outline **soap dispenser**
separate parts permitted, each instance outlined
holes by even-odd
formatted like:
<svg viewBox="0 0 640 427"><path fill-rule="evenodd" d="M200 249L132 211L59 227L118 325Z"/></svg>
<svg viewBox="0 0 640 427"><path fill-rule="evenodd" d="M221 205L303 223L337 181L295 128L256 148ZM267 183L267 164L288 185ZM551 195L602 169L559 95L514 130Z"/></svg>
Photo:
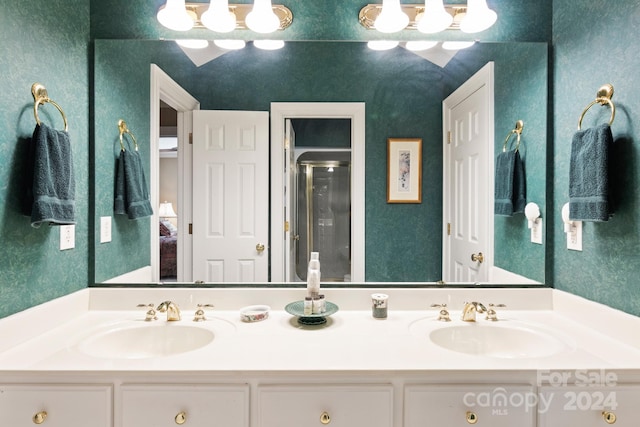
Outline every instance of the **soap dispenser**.
<svg viewBox="0 0 640 427"><path fill-rule="evenodd" d="M307 292L309 297L313 298L318 298L320 290L320 283L321 275L320 271L319 252L311 252L308 268L307 279Z"/></svg>

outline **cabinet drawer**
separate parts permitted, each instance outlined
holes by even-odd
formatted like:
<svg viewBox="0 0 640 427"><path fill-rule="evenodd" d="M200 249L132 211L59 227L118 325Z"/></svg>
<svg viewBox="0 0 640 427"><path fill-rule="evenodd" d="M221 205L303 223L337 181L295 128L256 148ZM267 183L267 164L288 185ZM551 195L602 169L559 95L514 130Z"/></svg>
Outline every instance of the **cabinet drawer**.
<svg viewBox="0 0 640 427"><path fill-rule="evenodd" d="M640 385L620 385L612 387L573 386L552 387L548 386L539 387L540 397L538 411L539 427L551 427L560 426L603 427L612 424L616 427L635 427L639 425L640 415Z"/></svg>
<svg viewBox="0 0 640 427"><path fill-rule="evenodd" d="M47 427L85 427L89 425L93 427L110 427L112 423L112 387L108 385L43 385L31 384L29 385L0 385L0 425L15 427L32 427L40 423Z"/></svg>
<svg viewBox="0 0 640 427"><path fill-rule="evenodd" d="M474 425L478 426L505 427L522 427L533 426L535 422L535 389L529 385L496 385L492 384L472 385L457 385L414 385L405 387L404 427L449 427Z"/></svg>
<svg viewBox="0 0 640 427"><path fill-rule="evenodd" d="M121 427L128 427L175 427L179 425L199 427L213 426L236 427L248 427L249 411L249 387L245 385L138 385L128 384L121 387Z"/></svg>
<svg viewBox="0 0 640 427"><path fill-rule="evenodd" d="M323 385L310 386L290 385L267 385L258 387L257 408L257 416L256 425L260 427L311 427L315 426L346 427L360 426L375 427L390 427L393 423L393 390L391 385Z"/></svg>

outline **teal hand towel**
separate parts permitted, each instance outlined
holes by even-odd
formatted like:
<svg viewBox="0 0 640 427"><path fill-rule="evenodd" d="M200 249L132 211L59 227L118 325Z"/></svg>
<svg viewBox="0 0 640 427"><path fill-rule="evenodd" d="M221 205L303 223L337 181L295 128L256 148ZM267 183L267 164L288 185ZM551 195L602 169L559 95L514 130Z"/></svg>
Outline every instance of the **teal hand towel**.
<svg viewBox="0 0 640 427"><path fill-rule="evenodd" d="M518 151L513 151L501 152L497 157L495 167L494 215L511 216L515 213L523 212L526 204L526 186L524 169L524 165Z"/></svg>
<svg viewBox="0 0 640 427"><path fill-rule="evenodd" d="M126 214L129 219L137 219L150 216L154 213L150 203L147 182L145 176L142 162L139 151L129 149L121 152L118 158L116 182L116 188L114 210L115 214Z"/></svg>
<svg viewBox="0 0 640 427"><path fill-rule="evenodd" d="M65 131L59 131L51 128L44 124L40 124L35 127L31 141L29 170L32 171L30 188L27 192L30 207L31 225L35 228L39 228L44 222L53 225L62 225L75 224L75 181L73 159L69 134Z"/></svg>
<svg viewBox="0 0 640 427"><path fill-rule="evenodd" d="M613 141L611 130L609 124L603 124L596 127L578 131L574 134L571 147L569 179L569 208L571 220L586 221L608 221L610 215L609 186L609 166L610 152Z"/></svg>

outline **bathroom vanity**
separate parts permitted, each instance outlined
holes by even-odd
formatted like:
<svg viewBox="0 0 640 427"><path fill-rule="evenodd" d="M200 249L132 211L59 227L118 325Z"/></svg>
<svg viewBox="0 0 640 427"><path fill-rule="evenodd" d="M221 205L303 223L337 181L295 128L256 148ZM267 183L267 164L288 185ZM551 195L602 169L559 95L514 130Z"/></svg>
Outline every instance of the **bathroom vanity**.
<svg viewBox="0 0 640 427"><path fill-rule="evenodd" d="M16 427L40 424L47 426L137 427L150 426L228 426L232 427L345 426L389 427L490 425L495 426L636 426L640 415L640 342L638 318L551 288L505 289L486 288L428 289L394 288L324 289L327 299L340 307L322 326L304 326L283 307L305 296L303 289L167 289L159 288L102 289L90 288L0 320L0 411L4 425ZM485 320L485 313L474 313L476 322L461 321L465 300L495 305L497 321ZM240 307L262 303L272 307L267 319L257 322L241 322ZM372 318L369 294L381 291L389 295L388 319ZM153 312L158 320L146 321L147 311L165 301L172 301L179 309L181 321L167 321L167 313ZM193 322L199 304L214 304L214 309L205 308L205 321ZM439 321L440 309L430 305L446 303L451 322Z"/></svg>

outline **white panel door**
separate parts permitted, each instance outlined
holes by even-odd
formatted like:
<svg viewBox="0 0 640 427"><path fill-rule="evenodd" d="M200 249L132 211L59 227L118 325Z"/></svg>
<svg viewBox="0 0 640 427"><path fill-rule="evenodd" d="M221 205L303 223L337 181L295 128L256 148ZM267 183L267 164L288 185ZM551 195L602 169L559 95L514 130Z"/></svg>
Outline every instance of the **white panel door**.
<svg viewBox="0 0 640 427"><path fill-rule="evenodd" d="M268 278L268 263L269 179L269 135L268 130L269 116L267 112L225 111L194 111L193 158L193 280L211 282L266 282Z"/></svg>
<svg viewBox="0 0 640 427"><path fill-rule="evenodd" d="M493 163L492 151L493 131L493 116L492 109L488 107L493 96L491 87L481 79L477 80L474 85L464 85L445 100L445 132L450 133L445 149L445 162L444 169L445 177L444 216L447 232L443 257L443 279L447 282L481 282L487 280L489 267L492 263L493 197L492 179ZM452 96L455 102L448 102ZM469 82L474 82L475 75Z"/></svg>

